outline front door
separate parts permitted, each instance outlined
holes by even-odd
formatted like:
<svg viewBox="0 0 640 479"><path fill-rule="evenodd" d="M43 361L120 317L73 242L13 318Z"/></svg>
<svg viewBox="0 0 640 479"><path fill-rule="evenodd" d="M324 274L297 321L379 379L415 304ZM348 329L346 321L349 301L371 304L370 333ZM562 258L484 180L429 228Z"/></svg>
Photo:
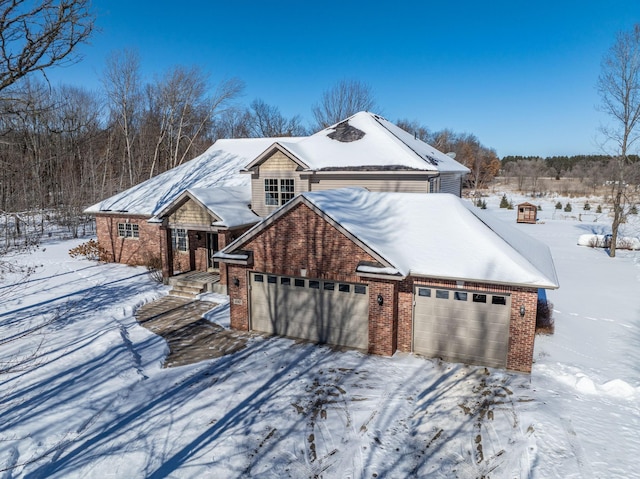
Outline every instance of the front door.
<svg viewBox="0 0 640 479"><path fill-rule="evenodd" d="M215 262L213 256L219 249L218 242L218 237L217 233L207 233L207 248L208 268L211 269L215 269L215 270L219 269L219 264L216 260Z"/></svg>

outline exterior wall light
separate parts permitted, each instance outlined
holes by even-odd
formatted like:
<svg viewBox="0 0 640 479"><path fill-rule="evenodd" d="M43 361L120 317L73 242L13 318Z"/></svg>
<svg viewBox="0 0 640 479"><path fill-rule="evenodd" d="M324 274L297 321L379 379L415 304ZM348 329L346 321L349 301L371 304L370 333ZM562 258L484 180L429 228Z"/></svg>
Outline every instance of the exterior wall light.
<svg viewBox="0 0 640 479"><path fill-rule="evenodd" d="M239 287L240 283L239 279L236 276L235 278L234 276L233 281L234 286Z"/></svg>
<svg viewBox="0 0 640 479"><path fill-rule="evenodd" d="M526 312L525 307L524 305L521 305L519 311L521 318L524 318Z"/></svg>
<svg viewBox="0 0 640 479"><path fill-rule="evenodd" d="M377 302L379 306L382 306L384 302L383 296L380 294L378 294L377 298Z"/></svg>

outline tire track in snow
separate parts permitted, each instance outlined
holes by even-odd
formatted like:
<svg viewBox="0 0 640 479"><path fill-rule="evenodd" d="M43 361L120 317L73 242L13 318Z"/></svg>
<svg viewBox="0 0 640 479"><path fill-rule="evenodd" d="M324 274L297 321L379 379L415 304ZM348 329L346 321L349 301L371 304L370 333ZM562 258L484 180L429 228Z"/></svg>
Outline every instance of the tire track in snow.
<svg viewBox="0 0 640 479"><path fill-rule="evenodd" d="M574 429L570 418L563 417L561 419L561 423L565 432L566 437L578 466L581 477L589 478L594 476L590 463L586 457L578 436Z"/></svg>

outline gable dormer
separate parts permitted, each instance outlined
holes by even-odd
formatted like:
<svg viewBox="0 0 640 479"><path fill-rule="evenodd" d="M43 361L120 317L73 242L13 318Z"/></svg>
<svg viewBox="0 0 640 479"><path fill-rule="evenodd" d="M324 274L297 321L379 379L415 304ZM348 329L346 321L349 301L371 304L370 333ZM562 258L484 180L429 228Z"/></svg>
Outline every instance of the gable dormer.
<svg viewBox="0 0 640 479"><path fill-rule="evenodd" d="M255 213L262 217L266 216L292 199L297 193L309 191L308 179L302 177L302 173L308 170L307 166L293 153L285 146L279 143L275 143L245 167L245 171L251 175L252 208Z"/></svg>

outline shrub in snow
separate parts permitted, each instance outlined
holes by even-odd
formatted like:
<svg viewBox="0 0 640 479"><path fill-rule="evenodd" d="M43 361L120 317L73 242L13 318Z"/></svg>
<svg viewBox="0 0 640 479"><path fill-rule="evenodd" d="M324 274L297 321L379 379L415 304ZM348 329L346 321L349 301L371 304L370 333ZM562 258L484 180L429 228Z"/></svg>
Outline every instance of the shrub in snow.
<svg viewBox="0 0 640 479"><path fill-rule="evenodd" d="M542 211L542 205L538 205L537 208L538 211Z"/></svg>
<svg viewBox="0 0 640 479"><path fill-rule="evenodd" d="M536 334L543 334L550 335L554 333L554 320L552 316L553 308L553 304L547 300L543 299L538 299L537 305L536 320Z"/></svg>
<svg viewBox="0 0 640 479"><path fill-rule="evenodd" d="M70 257L74 258L81 257L88 260L104 262L108 262L108 256L106 250L100 246L96 240L91 239L85 243L83 243L74 248L70 249L69 252Z"/></svg>
<svg viewBox="0 0 640 479"><path fill-rule="evenodd" d="M567 212L571 212L572 210L571 204L569 203L568 202L564 208L564 211Z"/></svg>
<svg viewBox="0 0 640 479"><path fill-rule="evenodd" d="M513 202L511 201L510 201L507 208L509 210L513 210L514 208Z"/></svg>
<svg viewBox="0 0 640 479"><path fill-rule="evenodd" d="M509 202L505 194L504 193L501 199L499 207L502 208L508 208L510 203Z"/></svg>
<svg viewBox="0 0 640 479"><path fill-rule="evenodd" d="M562 203L558 201L555 205L555 209L559 210L562 209Z"/></svg>
<svg viewBox="0 0 640 479"><path fill-rule="evenodd" d="M581 246L596 247L609 248L611 243L611 235L584 234L579 236L577 244ZM618 236L616 244L616 248L619 249L640 250L640 239L633 237L622 237Z"/></svg>
<svg viewBox="0 0 640 479"><path fill-rule="evenodd" d="M598 205L596 209L596 213L602 213L602 209L601 205Z"/></svg>
<svg viewBox="0 0 640 479"><path fill-rule="evenodd" d="M589 211L591 208L589 203L587 201L584 205L583 209L586 211Z"/></svg>
<svg viewBox="0 0 640 479"><path fill-rule="evenodd" d="M630 210L629 213L630 214L638 215L638 211L636 205L633 205Z"/></svg>
<svg viewBox="0 0 640 479"><path fill-rule="evenodd" d="M161 257L149 254L146 254L144 258L144 264L148 271L150 276L153 280L163 284L162 266L162 262Z"/></svg>

